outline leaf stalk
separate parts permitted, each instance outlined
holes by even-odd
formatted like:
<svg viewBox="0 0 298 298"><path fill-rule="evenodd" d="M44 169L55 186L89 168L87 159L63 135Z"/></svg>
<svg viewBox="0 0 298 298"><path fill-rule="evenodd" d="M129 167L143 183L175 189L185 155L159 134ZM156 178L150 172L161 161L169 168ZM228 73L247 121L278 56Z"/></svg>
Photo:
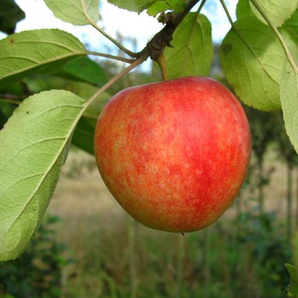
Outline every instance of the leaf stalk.
<svg viewBox="0 0 298 298"><path fill-rule="evenodd" d="M82 115L85 110L98 96L104 92L115 83L124 76L136 67L142 63L148 58L144 56L141 56L138 58L132 63L118 74L115 76L102 87L91 97L88 99L83 110L82 111Z"/></svg>
<svg viewBox="0 0 298 298"><path fill-rule="evenodd" d="M137 57L137 54L129 50L116 40L99 27L95 21L89 16L85 3L85 1L81 1L84 12L85 17L87 18L91 26L92 26L98 31L105 37L118 47L118 48L131 57Z"/></svg>
<svg viewBox="0 0 298 298"><path fill-rule="evenodd" d="M221 3L228 19L232 27L233 27L233 20L226 5L224 0L220 0Z"/></svg>
<svg viewBox="0 0 298 298"><path fill-rule="evenodd" d="M136 60L134 59L133 59L117 56L112 55L98 52L90 51L88 51L88 54L91 55L95 56L102 57L115 60L120 61L127 63L132 63Z"/></svg>
<svg viewBox="0 0 298 298"><path fill-rule="evenodd" d="M295 72L298 73L298 68L283 38L278 30L266 13L261 6L257 0L250 0L265 20L269 26L273 31L278 39L284 51L286 56Z"/></svg>

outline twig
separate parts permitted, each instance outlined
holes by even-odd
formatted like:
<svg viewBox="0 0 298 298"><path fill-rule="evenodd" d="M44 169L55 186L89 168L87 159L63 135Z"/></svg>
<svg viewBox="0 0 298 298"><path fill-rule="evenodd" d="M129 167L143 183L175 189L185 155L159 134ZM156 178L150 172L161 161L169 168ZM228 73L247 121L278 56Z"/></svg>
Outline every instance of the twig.
<svg viewBox="0 0 298 298"><path fill-rule="evenodd" d="M186 3L185 8L182 12L178 14L170 13L167 14L167 21L165 27L158 32L147 44L145 48L140 52L140 55L144 55L151 58L153 61L157 61L158 58L162 53L166 46L171 46L170 43L172 39L174 31L182 21L184 18L190 11L200 0L191 0Z"/></svg>
<svg viewBox="0 0 298 298"><path fill-rule="evenodd" d="M199 8L198 8L197 12L200 13L200 12L207 1L208 0L203 0L200 4Z"/></svg>
<svg viewBox="0 0 298 298"><path fill-rule="evenodd" d="M21 101L20 101L16 99L11 98L13 97L4 96L0 94L0 102L9 103L15 105L20 105Z"/></svg>
<svg viewBox="0 0 298 298"><path fill-rule="evenodd" d="M88 51L88 54L95 56L102 57L115 60L120 61L127 63L132 63L136 60L135 59L122 57L118 56L116 56L108 54L91 51Z"/></svg>
<svg viewBox="0 0 298 298"><path fill-rule="evenodd" d="M85 16L93 27L109 40L118 47L118 48L131 57L137 57L137 53L135 53L131 51L126 48L120 43L108 34L101 29L94 21L89 15L84 1L82 1L82 5L84 10L84 14Z"/></svg>
<svg viewBox="0 0 298 298"><path fill-rule="evenodd" d="M224 0L220 0L221 3L226 14L229 21L231 25L232 27L233 25L233 21L228 9L226 5Z"/></svg>
<svg viewBox="0 0 298 298"><path fill-rule="evenodd" d="M138 55L138 54L133 52L129 50L120 43L105 32L93 21L90 18L90 22L92 26L96 29L103 35L119 48L121 50L125 53L131 57L137 57Z"/></svg>
<svg viewBox="0 0 298 298"><path fill-rule="evenodd" d="M168 18L165 27L162 29L150 40L142 51L136 54L136 59L132 61L134 62L128 61L132 63L121 72L113 78L101 88L86 102L85 108L91 104L99 95L105 91L112 85L121 78L128 73L137 66L146 61L149 57L153 60L158 62L162 64L164 63L162 56L163 56L163 51L167 46L171 46L170 43L172 39L173 34L175 30L182 21L183 19L190 11L200 0L191 0L186 3L185 8L182 12L178 14L168 13ZM162 65L162 74L165 79L167 79L167 74L165 69ZM91 19L89 21L97 26Z"/></svg>

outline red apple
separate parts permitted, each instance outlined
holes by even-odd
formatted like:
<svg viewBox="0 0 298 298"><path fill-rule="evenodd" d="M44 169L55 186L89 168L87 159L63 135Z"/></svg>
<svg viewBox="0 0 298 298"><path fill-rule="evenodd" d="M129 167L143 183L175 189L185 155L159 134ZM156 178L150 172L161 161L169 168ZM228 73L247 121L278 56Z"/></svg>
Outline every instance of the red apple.
<svg viewBox="0 0 298 298"><path fill-rule="evenodd" d="M251 138L249 125L243 109L235 96L225 87L215 80L204 77L186 77L179 79L143 85L126 89L115 95L104 108L97 123L95 134L95 156L99 171L107 187L118 202L131 216L144 225L159 230L174 232L187 232L202 229L217 220L232 202L242 186L248 170L251 151Z"/></svg>

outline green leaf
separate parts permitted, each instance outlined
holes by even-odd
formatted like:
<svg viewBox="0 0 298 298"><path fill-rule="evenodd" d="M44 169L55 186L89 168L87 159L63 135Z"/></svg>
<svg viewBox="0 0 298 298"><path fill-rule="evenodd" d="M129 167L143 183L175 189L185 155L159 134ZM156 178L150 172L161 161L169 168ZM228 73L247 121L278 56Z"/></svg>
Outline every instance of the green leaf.
<svg viewBox="0 0 298 298"><path fill-rule="evenodd" d="M288 31L291 36L292 39L296 42L298 42L298 8L291 17L291 18L287 20L284 24L282 28L284 28Z"/></svg>
<svg viewBox="0 0 298 298"><path fill-rule="evenodd" d="M72 144L75 146L92 155L94 155L94 137L95 129L97 121L93 119L89 119L86 117L82 117L79 121L72 139Z"/></svg>
<svg viewBox="0 0 298 298"><path fill-rule="evenodd" d="M292 256L294 263L294 265L298 267L298 229L297 229L293 237L292 242Z"/></svg>
<svg viewBox="0 0 298 298"><path fill-rule="evenodd" d="M119 7L120 8L135 12L140 13L145 10L157 1L155 0L129 0L131 1L123 0L108 0L108 2Z"/></svg>
<svg viewBox="0 0 298 298"><path fill-rule="evenodd" d="M185 76L198 75L209 75L210 71L213 54L213 49L211 33L211 26L207 17L201 14L193 13L189 13L175 31L173 37L172 48L166 48L164 52L169 75L170 78L177 78Z"/></svg>
<svg viewBox="0 0 298 298"><path fill-rule="evenodd" d="M24 249L40 223L57 183L61 169L68 152L68 148L74 128L80 118L85 101L71 92L52 90L31 96L22 103L0 132L0 209L0 261L16 258Z"/></svg>
<svg viewBox="0 0 298 298"><path fill-rule="evenodd" d="M291 279L292 280L298 282L298 271L296 267L290 264L286 263L285 265L290 275Z"/></svg>
<svg viewBox="0 0 298 298"><path fill-rule="evenodd" d="M101 86L107 82L106 76L103 70L96 62L85 56L83 56L74 59L67 63L62 70L62 71L57 74L58 75L68 79L86 82L97 86Z"/></svg>
<svg viewBox="0 0 298 298"><path fill-rule="evenodd" d="M0 41L0 89L11 83L16 82L30 74L45 73L53 73L57 72L69 61L79 56L86 55L87 53L83 44L75 37L71 34L57 29L43 29L37 30L24 31L20 33L16 33L1 40Z"/></svg>
<svg viewBox="0 0 298 298"><path fill-rule="evenodd" d="M182 12L185 6L185 1L183 0L159 0L161 1L157 1L150 6L147 10L147 13L152 16L156 16L159 13L168 10L173 10L176 12Z"/></svg>
<svg viewBox="0 0 298 298"><path fill-rule="evenodd" d="M4 101L2 102L0 97L0 131L4 125L8 120L9 118L12 114L16 107L13 105Z"/></svg>
<svg viewBox="0 0 298 298"><path fill-rule="evenodd" d="M107 93L103 93L86 109L79 121L74 132L72 140L72 144L85 151L91 154L94 154L94 132L98 117L103 107L111 96ZM98 88L94 86L87 83L76 81L69 81L66 79L57 76L43 75L37 75L28 77L24 81L28 89L35 93L41 92L47 90L56 89L60 89L67 90L87 100L95 94L98 90Z"/></svg>
<svg viewBox="0 0 298 298"><path fill-rule="evenodd" d="M72 144L85 151L91 154L94 154L94 133L97 120L102 109L108 100L111 96L107 93L104 93L97 97L94 101L84 112L77 125L72 139ZM59 77L46 75L40 75L38 76L34 76L34 78L29 77L25 79L28 88L34 92L39 92L47 90L55 89L59 88L60 89L67 90L87 100L95 94L98 90L98 88L87 83L74 81L69 81L65 79Z"/></svg>
<svg viewBox="0 0 298 298"><path fill-rule="evenodd" d="M298 64L298 10L296 10L296 12L292 15L290 19L287 20L279 30L281 34L283 39L287 46L296 64Z"/></svg>
<svg viewBox="0 0 298 298"><path fill-rule="evenodd" d="M46 4L52 11L56 17L66 22L76 25L85 25L90 24L89 18L96 23L99 19L99 0L58 0L60 1L54 0L44 0Z"/></svg>
<svg viewBox="0 0 298 298"><path fill-rule="evenodd" d="M287 29L286 27L282 26L279 30L281 34L283 39L287 46L297 65L298 61L298 39L295 39Z"/></svg>
<svg viewBox="0 0 298 298"><path fill-rule="evenodd" d="M286 65L281 79L280 92L280 97L283 113L283 119L284 117L286 131L297 153L298 153L298 137L297 133L298 123L298 79L297 66L294 70L288 61Z"/></svg>
<svg viewBox="0 0 298 298"><path fill-rule="evenodd" d="M297 298L298 298L298 284L293 285L292 283L290 286L290 292L292 296L292 297Z"/></svg>
<svg viewBox="0 0 298 298"><path fill-rule="evenodd" d="M15 32L17 22L25 18L25 14L16 3L12 0L1 0L0 21L0 31L4 32L8 34L11 34Z"/></svg>
<svg viewBox="0 0 298 298"><path fill-rule="evenodd" d="M259 4L270 19L276 27L280 27L297 9L298 4L298 0L281 0L283 1L277 0L258 0ZM254 6L252 2L250 2L251 7L253 12L259 20L260 20L267 25L267 23L258 11L256 7Z"/></svg>
<svg viewBox="0 0 298 298"><path fill-rule="evenodd" d="M231 84L239 98L248 105L261 110L280 110L279 86L286 59L284 52L279 42L271 29L254 17L246 17L235 22L232 28L225 37L221 45L220 54L221 65L229 83Z"/></svg>
<svg viewBox="0 0 298 298"><path fill-rule="evenodd" d="M103 93L88 107L79 121L74 133L72 141L72 144L85 151L93 155L94 155L94 137L95 129L98 119L100 113L110 97L110 95L106 93Z"/></svg>
<svg viewBox="0 0 298 298"><path fill-rule="evenodd" d="M236 15L238 20L242 18L248 17L250 16L254 16L254 14L250 6L250 0L239 0L236 7Z"/></svg>
<svg viewBox="0 0 298 298"><path fill-rule="evenodd" d="M287 269L289 273L291 281L289 285L289 291L293 296L291 297L298 297L298 271L296 267L290 264L285 264L285 266Z"/></svg>

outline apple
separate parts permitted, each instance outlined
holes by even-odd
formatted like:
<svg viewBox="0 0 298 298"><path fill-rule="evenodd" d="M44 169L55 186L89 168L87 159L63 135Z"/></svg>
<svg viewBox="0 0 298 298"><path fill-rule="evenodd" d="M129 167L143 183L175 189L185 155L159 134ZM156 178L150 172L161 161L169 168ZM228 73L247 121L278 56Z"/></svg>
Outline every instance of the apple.
<svg viewBox="0 0 298 298"><path fill-rule="evenodd" d="M108 189L121 206L134 218L145 226L155 229L172 232L189 232L199 230L211 224L221 216L237 195L246 177L249 167L251 151L251 137L249 125L245 112L235 96L221 83L206 77L185 77L178 79L153 83L125 89L114 96L103 109L97 123L94 137L95 157L99 171Z"/></svg>

